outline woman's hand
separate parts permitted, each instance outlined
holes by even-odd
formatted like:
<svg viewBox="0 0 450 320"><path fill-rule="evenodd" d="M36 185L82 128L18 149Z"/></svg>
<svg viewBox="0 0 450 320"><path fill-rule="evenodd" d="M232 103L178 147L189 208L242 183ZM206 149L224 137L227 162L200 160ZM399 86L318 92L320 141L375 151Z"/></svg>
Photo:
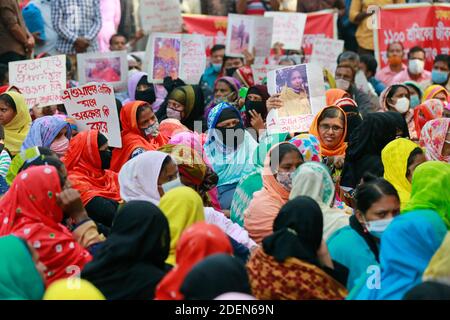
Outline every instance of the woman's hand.
<svg viewBox="0 0 450 320"><path fill-rule="evenodd" d="M280 94L276 94L272 96L267 100L266 104L268 112L272 109L278 109L282 107L283 107L283 102L281 98L280 99Z"/></svg>
<svg viewBox="0 0 450 320"><path fill-rule="evenodd" d="M61 208L66 215L73 219L75 224L77 224L89 218L81 200L80 194L77 190L70 188L63 190L63 191L57 195L57 203Z"/></svg>
<svg viewBox="0 0 450 320"><path fill-rule="evenodd" d="M243 53L245 61L245 63L247 66L251 66L254 63L255 59L255 50L253 47L253 51L251 54L248 50L244 50Z"/></svg>
<svg viewBox="0 0 450 320"><path fill-rule="evenodd" d="M263 119L261 115L254 110L250 110L249 113L251 116L250 122L252 127L258 132L265 129L265 124Z"/></svg>

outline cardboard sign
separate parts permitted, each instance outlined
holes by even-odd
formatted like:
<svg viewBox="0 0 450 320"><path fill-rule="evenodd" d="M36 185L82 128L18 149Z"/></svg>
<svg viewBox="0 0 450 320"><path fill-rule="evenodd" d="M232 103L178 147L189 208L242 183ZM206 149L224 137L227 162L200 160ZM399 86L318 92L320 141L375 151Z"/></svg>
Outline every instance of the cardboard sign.
<svg viewBox="0 0 450 320"><path fill-rule="evenodd" d="M342 53L344 48L344 41L325 38L316 38L314 41L312 54L310 63L315 63L328 70L334 75L337 65L337 59L340 53Z"/></svg>
<svg viewBox="0 0 450 320"><path fill-rule="evenodd" d="M268 72L282 68L284 66L276 65L259 64L255 64L251 66L255 83L256 84L263 84L263 82L267 77Z"/></svg>
<svg viewBox="0 0 450 320"><path fill-rule="evenodd" d="M157 32L182 32L182 19L180 7L178 0L141 0L140 2L139 11L143 30L148 33Z"/></svg>
<svg viewBox="0 0 450 320"><path fill-rule="evenodd" d="M283 48L291 50L300 50L301 46L306 23L307 15L303 13L281 12L265 12L264 17L274 17L273 24L272 46L278 42L283 43Z"/></svg>

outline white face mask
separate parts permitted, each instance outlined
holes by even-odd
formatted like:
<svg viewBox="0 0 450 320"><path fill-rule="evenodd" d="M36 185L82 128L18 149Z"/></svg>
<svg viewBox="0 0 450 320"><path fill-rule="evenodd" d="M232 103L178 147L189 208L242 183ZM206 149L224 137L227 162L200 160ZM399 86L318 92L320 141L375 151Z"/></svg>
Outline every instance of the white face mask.
<svg viewBox="0 0 450 320"><path fill-rule="evenodd" d="M409 60L409 64L408 69L410 73L416 75L421 74L424 70L424 68L425 62L421 60L417 59L411 59L413 60Z"/></svg>
<svg viewBox="0 0 450 320"><path fill-rule="evenodd" d="M400 113L402 114L406 113L409 109L410 103L409 99L405 97L403 97L398 99L395 105L395 109Z"/></svg>
<svg viewBox="0 0 450 320"><path fill-rule="evenodd" d="M350 82L344 79L336 79L336 88L339 89L346 91L348 90L350 86Z"/></svg>
<svg viewBox="0 0 450 320"><path fill-rule="evenodd" d="M390 219L386 219L371 221L365 221L367 230L375 237L380 238L382 238L381 237L383 233L389 225L392 222L393 218L388 218Z"/></svg>
<svg viewBox="0 0 450 320"><path fill-rule="evenodd" d="M179 177L176 178L176 179L163 184L162 183L162 188L164 192L165 193L169 192L168 191L177 187L183 186L183 185Z"/></svg>

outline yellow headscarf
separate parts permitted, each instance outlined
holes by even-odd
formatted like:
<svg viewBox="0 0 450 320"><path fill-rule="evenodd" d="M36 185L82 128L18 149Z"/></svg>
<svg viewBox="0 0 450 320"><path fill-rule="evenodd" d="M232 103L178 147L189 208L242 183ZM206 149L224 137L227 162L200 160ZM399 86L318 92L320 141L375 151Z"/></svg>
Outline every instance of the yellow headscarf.
<svg viewBox="0 0 450 320"><path fill-rule="evenodd" d="M16 107L17 114L8 124L4 125L5 135L5 147L10 153L14 155L20 152L20 148L28 133L32 121L25 99L22 94L12 91L8 91L3 94L11 97L15 103Z"/></svg>
<svg viewBox="0 0 450 320"><path fill-rule="evenodd" d="M449 94L449 93L443 86L439 85L431 85L424 91L422 99L422 103L423 103L427 100L433 99L438 93L443 92L446 94L448 100Z"/></svg>
<svg viewBox="0 0 450 320"><path fill-rule="evenodd" d="M407 163L409 156L413 150L419 146L410 140L403 138L398 138L386 145L381 154L384 168L384 178L393 185L399 194L401 205L401 209L403 209L410 199L411 189L411 184L406 177L407 167Z"/></svg>
<svg viewBox="0 0 450 320"><path fill-rule="evenodd" d="M448 232L444 240L439 249L435 253L423 275L423 281L433 281L440 282L445 284L450 285L450 232Z"/></svg>
<svg viewBox="0 0 450 320"><path fill-rule="evenodd" d="M63 279L56 281L49 286L45 293L43 299L46 300L107 300L104 296L94 285L87 281L83 279L76 278L74 279Z"/></svg>
<svg viewBox="0 0 450 320"><path fill-rule="evenodd" d="M159 206L169 222L171 243L170 244L170 251L169 256L166 261L167 264L175 265L176 257L176 246L184 230L197 222L203 221L205 220L204 213L203 202L200 196L192 189L188 187L178 187L171 190L165 194L161 199Z"/></svg>

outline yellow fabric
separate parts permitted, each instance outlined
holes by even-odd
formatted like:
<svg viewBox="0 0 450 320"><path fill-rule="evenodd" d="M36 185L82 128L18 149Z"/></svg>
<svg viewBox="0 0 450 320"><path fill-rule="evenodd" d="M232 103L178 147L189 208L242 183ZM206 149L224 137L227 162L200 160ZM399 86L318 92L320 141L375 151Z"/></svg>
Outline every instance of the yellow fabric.
<svg viewBox="0 0 450 320"><path fill-rule="evenodd" d="M422 100L422 104L423 103L428 100L432 99L439 93L444 92L448 99L449 94L447 90L443 86L439 85L431 85L427 87L423 94Z"/></svg>
<svg viewBox="0 0 450 320"><path fill-rule="evenodd" d="M423 278L424 281L435 281L443 283L450 285L450 232L448 232L443 242L438 250L434 255L424 273Z"/></svg>
<svg viewBox="0 0 450 320"><path fill-rule="evenodd" d="M416 143L404 138L398 138L386 145L381 154L384 168L384 178L394 186L399 195L401 203L401 209L403 209L409 201L412 187L411 184L406 177L407 167L407 161L411 152L416 148L419 147Z"/></svg>
<svg viewBox="0 0 450 320"><path fill-rule="evenodd" d="M175 265L176 259L176 246L184 230L197 222L203 221L205 220L203 202L200 196L192 189L188 187L178 187L167 192L161 199L159 206L169 222L171 243L170 244L170 251L169 256L166 261L167 264Z"/></svg>
<svg viewBox="0 0 450 320"><path fill-rule="evenodd" d="M25 99L22 94L12 91L8 91L3 94L8 95L14 100L16 106L17 114L8 124L4 125L5 137L4 141L6 150L7 149L14 155L20 152L20 148L28 133L32 121Z"/></svg>
<svg viewBox="0 0 450 320"><path fill-rule="evenodd" d="M45 300L107 300L104 296L94 285L87 281L83 279L77 278L62 279L54 282L47 289L43 298Z"/></svg>
<svg viewBox="0 0 450 320"><path fill-rule="evenodd" d="M382 6L390 4L396 4L405 3L405 0L352 0L349 13L349 19L351 22L355 22L355 19L358 14L362 12L368 12L368 8L372 5L377 6ZM372 29L368 29L370 27L372 28L371 20L370 21L368 16L359 24L355 35L359 46L365 49L370 50L374 50L374 37ZM370 19L373 19L375 16L374 14Z"/></svg>

